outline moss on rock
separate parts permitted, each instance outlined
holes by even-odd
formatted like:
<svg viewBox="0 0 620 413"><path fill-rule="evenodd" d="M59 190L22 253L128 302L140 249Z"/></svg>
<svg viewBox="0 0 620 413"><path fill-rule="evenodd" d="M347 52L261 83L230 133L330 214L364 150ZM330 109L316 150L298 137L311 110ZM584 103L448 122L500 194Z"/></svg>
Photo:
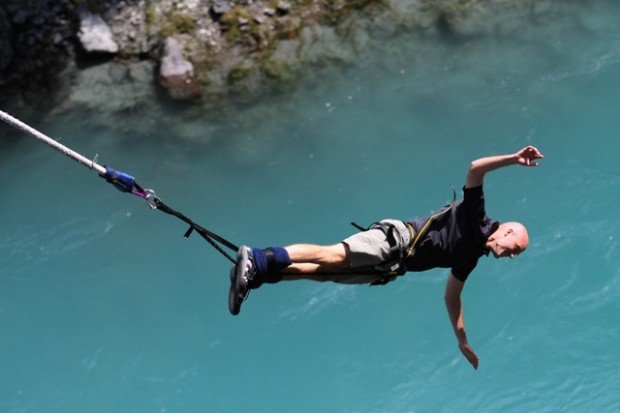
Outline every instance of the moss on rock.
<svg viewBox="0 0 620 413"><path fill-rule="evenodd" d="M295 72L289 64L280 60L270 59L262 63L260 67L262 72L270 79L278 81L287 82L293 82L296 78Z"/></svg>
<svg viewBox="0 0 620 413"><path fill-rule="evenodd" d="M176 12L178 13L171 13L166 16L166 21L162 25L159 30L159 34L162 38L166 38L178 34L191 34L197 28L197 24L195 20L189 14Z"/></svg>
<svg viewBox="0 0 620 413"><path fill-rule="evenodd" d="M229 71L227 77L228 83L232 86L238 84L246 79L249 75L253 69L247 67L241 66L236 66Z"/></svg>

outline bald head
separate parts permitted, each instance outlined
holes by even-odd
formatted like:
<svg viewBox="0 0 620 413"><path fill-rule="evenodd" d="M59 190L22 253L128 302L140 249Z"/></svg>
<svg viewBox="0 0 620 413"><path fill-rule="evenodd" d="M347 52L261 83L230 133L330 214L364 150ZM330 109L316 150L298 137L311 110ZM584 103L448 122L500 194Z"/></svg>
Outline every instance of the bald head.
<svg viewBox="0 0 620 413"><path fill-rule="evenodd" d="M518 222L506 222L499 225L495 232L490 235L487 241L486 246L494 255L497 258L507 257L512 258L524 251L527 247L529 243L529 236L526 227L522 224Z"/></svg>

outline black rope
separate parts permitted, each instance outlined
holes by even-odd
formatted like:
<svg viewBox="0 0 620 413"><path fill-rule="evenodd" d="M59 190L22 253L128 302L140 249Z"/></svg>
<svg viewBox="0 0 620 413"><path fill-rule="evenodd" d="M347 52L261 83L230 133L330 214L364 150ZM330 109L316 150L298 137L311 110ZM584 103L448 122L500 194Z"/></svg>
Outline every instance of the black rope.
<svg viewBox="0 0 620 413"><path fill-rule="evenodd" d="M352 227L353 226L360 231L365 231L369 229L364 227L363 227L360 225L354 222L351 222Z"/></svg>
<svg viewBox="0 0 620 413"><path fill-rule="evenodd" d="M232 250L237 251L239 247L222 237L208 230L197 224L183 214L171 208L162 202L160 199L156 198L153 202L155 208L165 213L177 217L191 226L186 232L183 237L188 238L194 230L213 247L230 261L234 264L237 261L219 245L216 243L219 243Z"/></svg>

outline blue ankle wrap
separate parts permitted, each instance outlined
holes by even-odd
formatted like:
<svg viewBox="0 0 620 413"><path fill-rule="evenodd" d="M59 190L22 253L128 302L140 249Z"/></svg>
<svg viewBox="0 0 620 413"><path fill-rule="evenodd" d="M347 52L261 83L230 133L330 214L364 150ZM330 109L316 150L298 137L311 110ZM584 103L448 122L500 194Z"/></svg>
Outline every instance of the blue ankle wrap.
<svg viewBox="0 0 620 413"><path fill-rule="evenodd" d="M257 274L261 275L267 273L268 263L267 258L263 250L258 248L252 248L253 262Z"/></svg>
<svg viewBox="0 0 620 413"><path fill-rule="evenodd" d="M277 270L281 270L291 265L290 257L288 253L285 248L281 247L269 247L268 249L271 253L269 257L269 265Z"/></svg>

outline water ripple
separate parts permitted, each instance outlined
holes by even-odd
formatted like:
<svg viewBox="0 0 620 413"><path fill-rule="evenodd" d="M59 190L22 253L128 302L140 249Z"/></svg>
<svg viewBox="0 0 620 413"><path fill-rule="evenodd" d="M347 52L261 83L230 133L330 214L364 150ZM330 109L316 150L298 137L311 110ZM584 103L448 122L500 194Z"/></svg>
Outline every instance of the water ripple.
<svg viewBox="0 0 620 413"><path fill-rule="evenodd" d="M280 314L280 319L295 320L303 316L314 315L318 314L336 305L342 304L344 302L350 302L355 300L356 294L356 289L354 286L342 285L331 283L325 283L310 289L307 293L303 293L302 304L292 305Z"/></svg>
<svg viewBox="0 0 620 413"><path fill-rule="evenodd" d="M114 213L106 219L93 220L84 218L74 219L61 223L46 230L33 231L30 226L23 226L8 234L7 233L0 235L0 267L9 267L11 263L40 262L46 262L55 257L63 255L78 249L92 242L97 239L105 236L116 226L121 222L131 217L131 212L124 211Z"/></svg>

